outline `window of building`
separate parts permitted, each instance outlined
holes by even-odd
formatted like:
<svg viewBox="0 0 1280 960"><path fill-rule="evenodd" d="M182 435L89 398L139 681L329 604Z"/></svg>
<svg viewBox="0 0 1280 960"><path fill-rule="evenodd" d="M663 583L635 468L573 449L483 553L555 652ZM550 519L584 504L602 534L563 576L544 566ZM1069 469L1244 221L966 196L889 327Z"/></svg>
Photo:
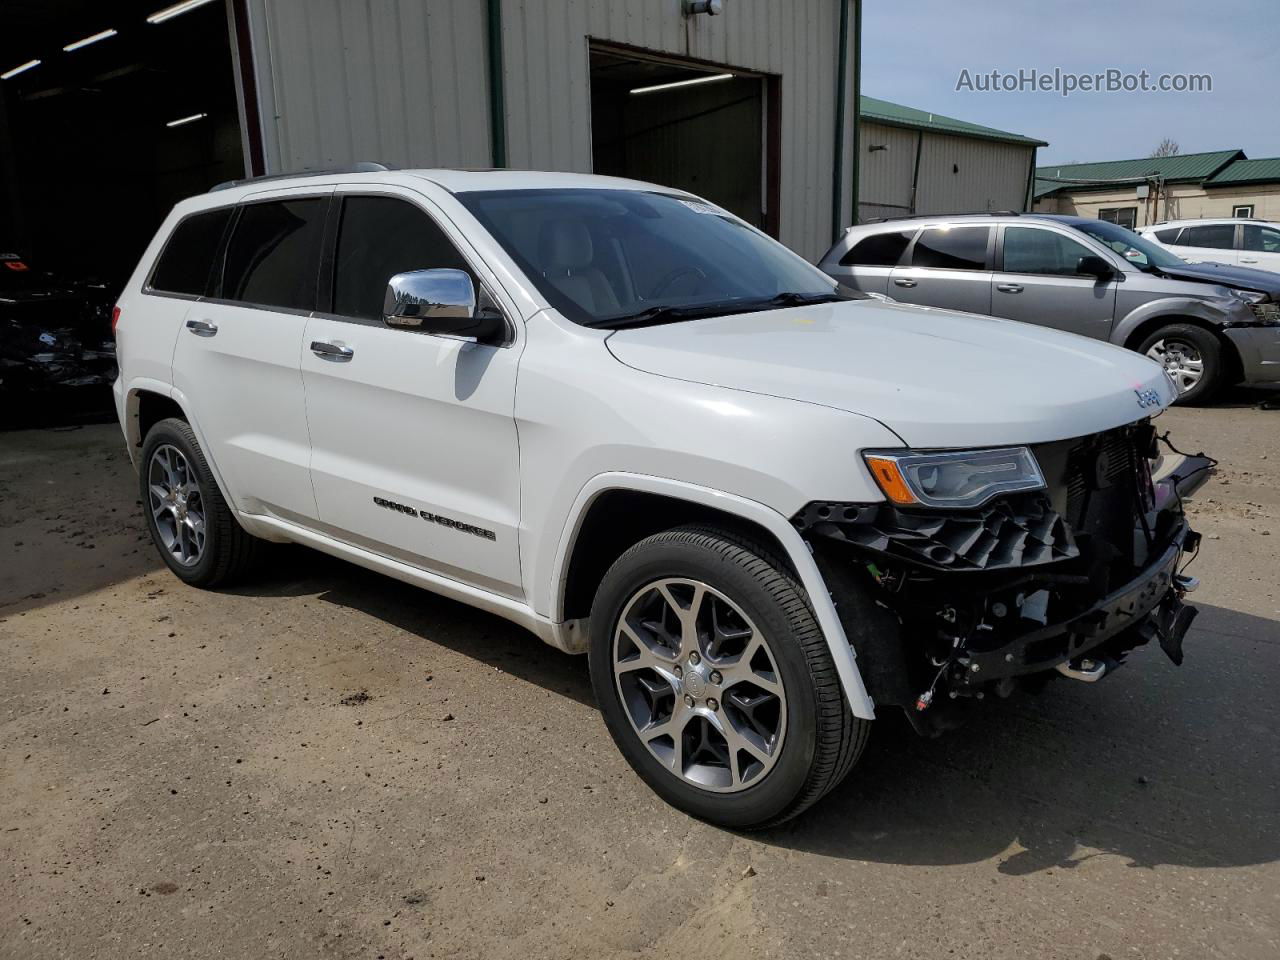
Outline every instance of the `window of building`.
<svg viewBox="0 0 1280 960"><path fill-rule="evenodd" d="M957 227L931 227L922 231L914 246L911 266L941 269L980 270L985 268L987 249L991 231L990 227L961 226Z"/></svg>
<svg viewBox="0 0 1280 960"><path fill-rule="evenodd" d="M437 224L422 210L409 202L390 197L349 197L344 200L335 261L333 310L337 315L381 320L387 284L395 274L426 269L451 268L472 273L463 257Z"/></svg>
<svg viewBox="0 0 1280 960"><path fill-rule="evenodd" d="M1245 224L1243 228L1243 240L1242 249L1250 251L1273 253L1280 253L1280 229L1251 224Z"/></svg>
<svg viewBox="0 0 1280 960"><path fill-rule="evenodd" d="M1233 207L1232 218L1254 218L1254 205L1249 204L1247 205L1237 205Z"/></svg>
<svg viewBox="0 0 1280 960"><path fill-rule="evenodd" d="M196 296L206 295L215 256L234 208L229 207L187 217L176 226L168 240L153 271L149 287L158 291Z"/></svg>
<svg viewBox="0 0 1280 960"><path fill-rule="evenodd" d="M911 230L872 234L860 241L844 255L840 262L842 266L897 266L915 233Z"/></svg>
<svg viewBox="0 0 1280 960"><path fill-rule="evenodd" d="M221 297L255 305L311 311L315 306L319 255L328 200L319 198L253 203L243 207L228 246Z"/></svg>
<svg viewBox="0 0 1280 960"><path fill-rule="evenodd" d="M1185 229L1179 241L1180 245L1193 247L1219 249L1234 249L1235 224L1226 224L1210 224L1191 226Z"/></svg>
<svg viewBox="0 0 1280 960"><path fill-rule="evenodd" d="M1115 208L1103 208L1099 210L1098 218L1107 222L1113 223L1133 230L1136 224L1137 207L1117 207Z"/></svg>
<svg viewBox="0 0 1280 960"><path fill-rule="evenodd" d="M1003 251L1003 268L1005 272L1035 274L1076 275L1079 258L1093 254L1084 245L1053 231L1032 227L1010 226L1005 229Z"/></svg>

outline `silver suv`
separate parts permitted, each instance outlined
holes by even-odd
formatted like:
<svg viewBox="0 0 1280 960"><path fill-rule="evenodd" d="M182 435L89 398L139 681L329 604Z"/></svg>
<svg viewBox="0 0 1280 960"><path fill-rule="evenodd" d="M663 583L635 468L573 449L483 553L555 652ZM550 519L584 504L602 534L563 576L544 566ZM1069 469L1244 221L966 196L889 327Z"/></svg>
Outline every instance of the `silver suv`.
<svg viewBox="0 0 1280 960"><path fill-rule="evenodd" d="M853 226L818 264L829 275L854 288L909 303L955 309L1058 328L1138 350L1162 363L1178 387L1181 404L1207 401L1223 384L1280 382L1280 273L1221 264L1190 264L1130 230L1104 221L1067 216L1012 213L908 218Z"/></svg>

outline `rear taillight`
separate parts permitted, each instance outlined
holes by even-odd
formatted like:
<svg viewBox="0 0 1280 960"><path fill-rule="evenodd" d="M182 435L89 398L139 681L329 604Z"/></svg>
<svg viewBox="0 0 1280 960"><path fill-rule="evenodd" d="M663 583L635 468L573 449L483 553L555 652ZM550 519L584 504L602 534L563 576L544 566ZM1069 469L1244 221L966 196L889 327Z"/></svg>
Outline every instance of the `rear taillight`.
<svg viewBox="0 0 1280 960"><path fill-rule="evenodd" d="M121 308L117 305L112 307L111 322L111 326L112 334L115 335L121 314Z"/></svg>

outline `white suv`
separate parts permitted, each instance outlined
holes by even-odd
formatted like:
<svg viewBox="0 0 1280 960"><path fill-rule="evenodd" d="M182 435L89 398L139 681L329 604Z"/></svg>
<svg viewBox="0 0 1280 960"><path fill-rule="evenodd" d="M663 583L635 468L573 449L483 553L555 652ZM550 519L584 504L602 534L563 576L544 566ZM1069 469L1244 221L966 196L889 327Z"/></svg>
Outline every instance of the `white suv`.
<svg viewBox="0 0 1280 960"><path fill-rule="evenodd" d="M1140 355L1058 331L855 296L756 229L697 197L639 182L565 174L440 171L330 173L236 184L180 203L162 226L117 305L118 407L152 535L165 562L186 583L214 587L246 573L265 540L301 543L512 619L560 650L589 653L593 685L608 728L633 768L668 802L727 826L759 826L792 817L836 785L861 752L876 708L901 707L924 734L950 727L980 700L1061 675L1094 681L1153 637L1177 660L1191 614L1176 561L1197 542L1178 505L1193 470L1151 483L1156 436L1150 422L1176 395L1161 366Z"/></svg>
<svg viewBox="0 0 1280 960"><path fill-rule="evenodd" d="M1236 219L1199 219L1166 222L1142 229L1142 236L1159 244L1189 262L1215 262L1280 272L1280 224L1262 220Z"/></svg>

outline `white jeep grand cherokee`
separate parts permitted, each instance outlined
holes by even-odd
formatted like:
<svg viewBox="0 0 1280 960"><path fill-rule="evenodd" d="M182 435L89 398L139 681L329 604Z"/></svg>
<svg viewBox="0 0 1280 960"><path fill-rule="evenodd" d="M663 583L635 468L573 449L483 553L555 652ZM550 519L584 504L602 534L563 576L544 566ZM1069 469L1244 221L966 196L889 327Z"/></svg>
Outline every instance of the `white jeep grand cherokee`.
<svg viewBox="0 0 1280 960"><path fill-rule="evenodd" d="M1095 680L1153 637L1177 661L1191 615L1177 560L1199 540L1181 516L1178 475L1153 485L1154 416L1176 396L1161 367L1141 355L1052 329L853 296L769 237L703 199L645 183L571 174L380 170L246 181L179 203L158 233L117 305L118 408L152 536L165 562L185 583L214 587L246 572L263 540L301 543L512 619L560 650L589 653L593 686L609 730L634 770L668 802L699 817L740 828L777 823L808 807L842 780L863 748L876 708L899 707L927 735L953 725L979 700L1062 676Z"/></svg>

